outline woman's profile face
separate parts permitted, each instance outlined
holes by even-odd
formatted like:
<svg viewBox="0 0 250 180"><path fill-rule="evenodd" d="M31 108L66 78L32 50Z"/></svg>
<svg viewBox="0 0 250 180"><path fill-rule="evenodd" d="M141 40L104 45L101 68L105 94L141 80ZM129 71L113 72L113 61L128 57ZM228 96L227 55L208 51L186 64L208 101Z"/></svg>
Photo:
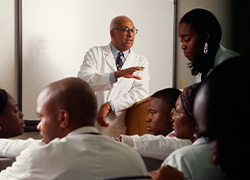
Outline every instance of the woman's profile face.
<svg viewBox="0 0 250 180"><path fill-rule="evenodd" d="M195 126L194 122L190 120L190 119L187 114L182 104L180 96L179 96L176 102L175 109L171 116L172 116L173 125L173 129L177 138L185 139L189 139L192 141L194 140L193 133L194 135Z"/></svg>
<svg viewBox="0 0 250 180"><path fill-rule="evenodd" d="M14 137L19 135L23 134L25 125L23 119L24 115L23 114L18 108L18 106L16 101L10 94L6 94L8 95L8 101L4 110L1 116L0 115L1 131L1 136L4 138Z"/></svg>
<svg viewBox="0 0 250 180"><path fill-rule="evenodd" d="M203 54L203 51L205 43L205 34L203 38L194 28L192 28L191 24L183 22L183 23L180 24L178 30L178 35L182 44L181 48L182 48L184 55L184 56L188 58L188 60L193 61L198 57Z"/></svg>

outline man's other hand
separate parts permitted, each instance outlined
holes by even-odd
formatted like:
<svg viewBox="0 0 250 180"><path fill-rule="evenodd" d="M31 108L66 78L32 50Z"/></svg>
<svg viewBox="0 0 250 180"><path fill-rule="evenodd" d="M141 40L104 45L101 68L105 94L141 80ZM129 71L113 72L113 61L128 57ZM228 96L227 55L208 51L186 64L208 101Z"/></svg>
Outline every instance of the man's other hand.
<svg viewBox="0 0 250 180"><path fill-rule="evenodd" d="M136 79L141 80L141 77L133 74L138 71L143 71L144 69L144 67L131 67L129 68L117 71L114 73L116 80L119 78L123 77L126 78L132 78Z"/></svg>

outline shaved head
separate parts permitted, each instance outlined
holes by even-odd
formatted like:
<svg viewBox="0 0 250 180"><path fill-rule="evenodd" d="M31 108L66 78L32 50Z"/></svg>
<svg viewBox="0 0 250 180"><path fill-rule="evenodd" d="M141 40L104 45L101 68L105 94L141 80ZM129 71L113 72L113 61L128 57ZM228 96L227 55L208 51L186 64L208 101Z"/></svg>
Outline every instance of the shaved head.
<svg viewBox="0 0 250 180"><path fill-rule="evenodd" d="M95 95L93 91L88 84L84 81L80 79L76 78L67 78L50 84L42 90L38 97L37 104L37 113L41 120L37 127L41 132L41 136L44 137L44 142L47 143L53 139L58 137L61 138L65 136L72 131L81 127L86 126L94 126L97 109L97 103Z"/></svg>

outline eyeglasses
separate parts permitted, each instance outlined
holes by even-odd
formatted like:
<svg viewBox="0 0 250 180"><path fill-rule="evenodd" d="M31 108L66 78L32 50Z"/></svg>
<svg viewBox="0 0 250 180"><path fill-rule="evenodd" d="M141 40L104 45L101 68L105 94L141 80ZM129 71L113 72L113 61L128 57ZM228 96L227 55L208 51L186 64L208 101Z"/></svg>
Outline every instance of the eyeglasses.
<svg viewBox="0 0 250 180"><path fill-rule="evenodd" d="M114 28L111 30L117 30L115 29L120 30L123 32L123 33L127 35L127 33L128 35L130 31L133 35L136 35L138 33L138 29L134 28L133 29L125 28Z"/></svg>
<svg viewBox="0 0 250 180"><path fill-rule="evenodd" d="M174 116L182 114L182 112L175 111L177 110L174 108L172 108L170 114L171 117Z"/></svg>

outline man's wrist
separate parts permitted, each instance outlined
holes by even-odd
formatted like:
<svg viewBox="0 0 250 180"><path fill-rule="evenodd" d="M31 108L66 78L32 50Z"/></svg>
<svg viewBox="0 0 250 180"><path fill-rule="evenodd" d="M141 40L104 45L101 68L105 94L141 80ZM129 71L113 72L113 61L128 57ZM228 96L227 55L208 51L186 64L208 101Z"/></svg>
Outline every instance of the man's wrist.
<svg viewBox="0 0 250 180"><path fill-rule="evenodd" d="M115 71L114 74L114 76L116 80L116 82L119 77L119 71Z"/></svg>
<svg viewBox="0 0 250 180"><path fill-rule="evenodd" d="M109 111L110 113L114 111L115 111L114 108L112 101L107 101L107 103L110 107Z"/></svg>

